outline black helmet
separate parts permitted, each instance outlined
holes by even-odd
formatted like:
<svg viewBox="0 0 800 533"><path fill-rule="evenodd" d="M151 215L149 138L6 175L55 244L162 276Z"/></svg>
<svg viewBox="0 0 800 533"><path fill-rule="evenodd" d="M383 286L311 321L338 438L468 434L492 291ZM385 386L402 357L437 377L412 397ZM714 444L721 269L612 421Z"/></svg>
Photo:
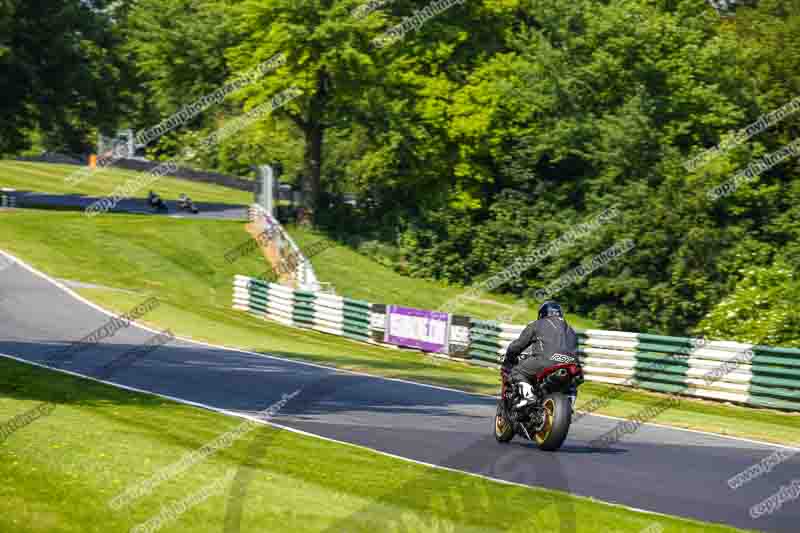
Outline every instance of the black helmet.
<svg viewBox="0 0 800 533"><path fill-rule="evenodd" d="M551 301L545 301L540 307L538 313L538 319L540 319L551 316L557 316L563 318L563 312L561 306L555 302Z"/></svg>

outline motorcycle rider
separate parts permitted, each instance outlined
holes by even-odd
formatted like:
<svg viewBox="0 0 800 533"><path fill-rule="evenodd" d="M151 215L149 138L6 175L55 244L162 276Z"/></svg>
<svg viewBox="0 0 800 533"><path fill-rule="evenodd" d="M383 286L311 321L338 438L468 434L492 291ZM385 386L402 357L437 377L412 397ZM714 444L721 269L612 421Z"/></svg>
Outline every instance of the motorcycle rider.
<svg viewBox="0 0 800 533"><path fill-rule="evenodd" d="M199 212L199 210L194 204L191 198L186 195L185 193L181 193L179 197L179 208L190 211L193 213Z"/></svg>
<svg viewBox="0 0 800 533"><path fill-rule="evenodd" d="M148 203L151 207L155 208L160 206L163 202L163 200L152 190L150 190L148 194Z"/></svg>
<svg viewBox="0 0 800 533"><path fill-rule="evenodd" d="M513 382L520 385L522 392L523 400L515 407L522 407L534 399L531 383L536 381L536 374L548 367L558 364L563 361L550 359L555 354L565 354L574 356L579 363L577 352L577 336L575 331L565 320L561 306L553 301L546 301L540 306L537 320L528 324L517 339L508 346L502 367L505 371L510 373ZM532 348L531 355L520 356L528 347Z"/></svg>

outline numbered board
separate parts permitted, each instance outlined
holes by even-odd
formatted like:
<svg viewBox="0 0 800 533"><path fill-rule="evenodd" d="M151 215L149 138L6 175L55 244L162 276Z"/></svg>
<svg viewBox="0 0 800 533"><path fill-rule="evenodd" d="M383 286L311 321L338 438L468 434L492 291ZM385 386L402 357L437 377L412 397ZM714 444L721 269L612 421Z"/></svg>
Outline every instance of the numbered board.
<svg viewBox="0 0 800 533"><path fill-rule="evenodd" d="M448 352L448 334L450 315L447 313L390 305L386 307L388 316L384 342L401 346L413 347L428 352Z"/></svg>

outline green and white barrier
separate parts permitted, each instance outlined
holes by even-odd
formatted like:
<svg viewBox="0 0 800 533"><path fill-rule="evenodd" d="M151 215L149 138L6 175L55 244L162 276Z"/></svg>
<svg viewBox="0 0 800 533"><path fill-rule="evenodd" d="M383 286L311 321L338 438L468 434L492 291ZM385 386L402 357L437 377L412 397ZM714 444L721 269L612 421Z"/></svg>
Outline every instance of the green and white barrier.
<svg viewBox="0 0 800 533"><path fill-rule="evenodd" d="M800 349L777 348L725 341L705 341L696 339L604 330L577 330L579 337L579 348L587 380L613 384L627 385L667 393L678 393L703 398L781 409L800 410ZM470 358L498 363L504 354L510 342L518 337L524 326L472 320Z"/></svg>
<svg viewBox="0 0 800 533"><path fill-rule="evenodd" d="M233 289L233 308L276 321L291 326L306 328L363 341L370 340L370 303L323 293L293 289L280 285L245 276L237 275L234 280Z"/></svg>
<svg viewBox="0 0 800 533"><path fill-rule="evenodd" d="M667 393L677 393L700 398L788 410L800 410L800 349L767 347L740 343L602 330L578 330L579 348L587 380L615 385L630 386ZM237 274L233 284L233 308L288 325L311 329L360 341L382 343L386 325L386 306L323 293L294 289ZM449 334L451 355L498 365L510 342L518 338L524 326L452 316Z"/></svg>

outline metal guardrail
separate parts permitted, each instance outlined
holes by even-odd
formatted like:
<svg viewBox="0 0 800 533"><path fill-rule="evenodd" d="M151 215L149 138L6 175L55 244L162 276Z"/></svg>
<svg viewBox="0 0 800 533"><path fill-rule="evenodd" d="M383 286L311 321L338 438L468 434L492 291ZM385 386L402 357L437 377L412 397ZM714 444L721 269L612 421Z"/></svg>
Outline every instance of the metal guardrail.
<svg viewBox="0 0 800 533"><path fill-rule="evenodd" d="M278 231L269 233L277 236L277 243L279 247L288 246L292 255L297 259L294 262L296 265L295 277L301 289L313 292L332 292L332 287L328 284L322 285L317 278L310 261L305 257L300 249L291 237L285 230L278 220L259 205L253 204L249 210L249 218L251 222L262 224L266 230L274 228Z"/></svg>

